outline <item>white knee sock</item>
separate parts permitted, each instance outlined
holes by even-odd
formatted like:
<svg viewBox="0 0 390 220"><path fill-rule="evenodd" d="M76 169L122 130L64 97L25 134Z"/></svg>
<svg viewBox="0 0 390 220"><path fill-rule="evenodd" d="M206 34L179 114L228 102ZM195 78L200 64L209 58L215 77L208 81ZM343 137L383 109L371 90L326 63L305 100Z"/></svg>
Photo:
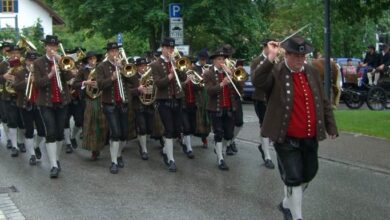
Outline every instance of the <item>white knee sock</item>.
<svg viewBox="0 0 390 220"><path fill-rule="evenodd" d="M191 144L191 135L188 135L184 136L186 147L187 145L187 152L193 151Z"/></svg>
<svg viewBox="0 0 390 220"><path fill-rule="evenodd" d="M284 208L289 208L289 206L288 201L289 203L288 196L288 188L285 184L284 186L284 196L283 203L282 203Z"/></svg>
<svg viewBox="0 0 390 220"><path fill-rule="evenodd" d="M168 158L168 162L172 160L173 161L174 161L173 152L173 139L169 138L166 138L165 141L165 147L164 147Z"/></svg>
<svg viewBox="0 0 390 220"><path fill-rule="evenodd" d="M146 135L139 135L138 137L139 143L141 147L142 152L143 152L147 153L146 140Z"/></svg>
<svg viewBox="0 0 390 220"><path fill-rule="evenodd" d="M41 147L42 143L44 143L45 139L45 137L42 137L37 135L35 139L34 149L35 148Z"/></svg>
<svg viewBox="0 0 390 220"><path fill-rule="evenodd" d="M3 124L3 128L4 132L3 131L5 139L7 142L9 139L9 129L6 123L1 123Z"/></svg>
<svg viewBox="0 0 390 220"><path fill-rule="evenodd" d="M46 148L48 157L51 167L57 167L58 169L57 160L57 145L54 141L53 143L46 143Z"/></svg>
<svg viewBox="0 0 390 220"><path fill-rule="evenodd" d="M19 149L17 145L17 129L15 128L9 128L9 139L11 140L12 146L13 147L17 148L18 149Z"/></svg>
<svg viewBox="0 0 390 220"><path fill-rule="evenodd" d="M269 147L270 143L269 138L265 137L260 137L262 141L261 140L262 144L262 149L264 153L265 157L265 159L267 159L271 160L271 157L269 151Z"/></svg>
<svg viewBox="0 0 390 220"><path fill-rule="evenodd" d="M32 138L28 138L26 139L25 140L25 144L27 149L31 156L35 156L34 145L34 139Z"/></svg>
<svg viewBox="0 0 390 220"><path fill-rule="evenodd" d="M74 126L72 131L71 138L72 139L76 139L77 135L81 129L82 128L78 127Z"/></svg>
<svg viewBox="0 0 390 220"><path fill-rule="evenodd" d="M235 126L234 129L234 134L232 135L234 135L232 140L234 141L235 139L238 135L242 128L242 126L240 127Z"/></svg>
<svg viewBox="0 0 390 220"><path fill-rule="evenodd" d="M368 72L367 75L369 81L369 85L372 85L373 84L372 80L372 76L371 72Z"/></svg>
<svg viewBox="0 0 390 220"><path fill-rule="evenodd" d="M22 144L25 143L25 129L21 129L17 128L17 142L18 144Z"/></svg>
<svg viewBox="0 0 390 220"><path fill-rule="evenodd" d="M62 151L63 141L58 141L56 142L57 148L57 159L59 162L60 158L60 155Z"/></svg>
<svg viewBox="0 0 390 220"><path fill-rule="evenodd" d="M111 161L116 164L119 164L117 163L118 153L120 143L119 141L111 141L110 143L110 147Z"/></svg>
<svg viewBox="0 0 390 220"><path fill-rule="evenodd" d="M66 145L67 145L71 144L70 137L70 129L69 128L65 128L64 131L64 140Z"/></svg>
<svg viewBox="0 0 390 220"><path fill-rule="evenodd" d="M303 193L302 188L301 186L297 186L295 187L291 187L292 189L292 191L288 201L290 211L294 220L298 219L302 219L302 201Z"/></svg>
<svg viewBox="0 0 390 220"><path fill-rule="evenodd" d="M218 162L219 164L220 160L221 160L225 159L223 157L222 151L223 147L222 146L222 142L216 142L215 146L215 150L217 155Z"/></svg>

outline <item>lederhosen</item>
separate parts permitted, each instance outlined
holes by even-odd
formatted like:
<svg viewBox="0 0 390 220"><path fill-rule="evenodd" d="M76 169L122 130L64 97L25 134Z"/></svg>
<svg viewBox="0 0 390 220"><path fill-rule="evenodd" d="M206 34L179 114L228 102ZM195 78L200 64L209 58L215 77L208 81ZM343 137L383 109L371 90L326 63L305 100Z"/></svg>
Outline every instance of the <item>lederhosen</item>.
<svg viewBox="0 0 390 220"><path fill-rule="evenodd" d="M252 95L252 99L253 101L256 114L259 120L260 127L263 122L266 110L266 99L264 91L258 88L258 87L254 82L253 80L255 77L256 72L254 71L258 66L262 65L264 61L266 58L263 53L261 55L253 60L251 64L251 75L252 83L255 89Z"/></svg>
<svg viewBox="0 0 390 220"><path fill-rule="evenodd" d="M219 84L226 76L224 72L215 70L213 65L205 74L205 83L206 89L209 95L208 110L211 118L214 137L215 142L222 142L222 139L229 140L233 139L234 123L234 112L236 109L236 101L234 93L235 91L230 84L225 86L221 88Z"/></svg>
<svg viewBox="0 0 390 220"><path fill-rule="evenodd" d="M82 69L78 73L73 84L74 89L79 89L81 97L84 101L85 105L83 124L83 139L82 148L93 151L99 151L103 149L105 145L108 131L107 122L102 110L101 100L101 96L93 99L86 94L86 87L82 83L87 80L89 75L92 70L88 65Z"/></svg>
<svg viewBox="0 0 390 220"><path fill-rule="evenodd" d="M130 89L132 96L132 109L135 113L136 121L135 119L136 124L137 134L141 136L144 135L151 135L152 133L153 126L154 122L154 112L155 112L153 104L149 105L143 105L139 99L140 94L138 90L139 85L139 81L141 77L140 73L136 73L135 75L130 78Z"/></svg>
<svg viewBox="0 0 390 220"><path fill-rule="evenodd" d="M38 136L45 137L45 131L41 115L40 114L36 102L38 94L38 90L34 85L31 93L31 97L29 101L25 94L27 85L26 79L28 79L30 71L25 67L16 73L15 81L14 86L17 93L17 105L20 110L23 122L25 126L25 139L32 139L34 135L34 127L36 128Z"/></svg>
<svg viewBox="0 0 390 220"><path fill-rule="evenodd" d="M127 141L129 133L128 114L128 103L129 99L128 94L128 78L122 76L122 81L125 99L126 100L122 100L119 94L119 86L116 80L112 81L111 78L115 71L116 71L116 67L108 60L99 64L96 69L96 73L98 86L102 91L102 99L103 111L106 117L109 126L110 134L110 141ZM118 67L118 71L122 71L120 67Z"/></svg>
<svg viewBox="0 0 390 220"><path fill-rule="evenodd" d="M24 127L23 123L19 109L16 104L17 97L17 93L10 93L6 91L5 86L6 80L2 77L0 77L2 79L0 79L4 86L2 97L2 111L5 115L2 114L3 118L5 116L6 120L2 122L7 124L9 128L17 128L24 129ZM7 62L3 62L1 67L0 74L2 76L11 68L10 63ZM13 68L21 68L20 66L16 66Z"/></svg>
<svg viewBox="0 0 390 220"><path fill-rule="evenodd" d="M172 67L170 62L166 62L160 57L158 60L151 64L153 77L155 84L157 88L156 101L156 105L161 119L164 127L164 138L175 138L179 137L181 130L182 122L181 118L182 110L182 104L183 92L179 88L174 77L172 80L168 80L168 75L172 72L174 67ZM183 72L177 71L178 77L181 82L185 81L187 75Z"/></svg>
<svg viewBox="0 0 390 220"><path fill-rule="evenodd" d="M58 68L59 74L63 89L62 93L57 84L57 79L54 75L50 80L48 76L54 63L45 55L34 61L34 79L35 84L38 89L38 96L36 104L37 104L44 123L46 135L46 143L52 143L57 141L63 141L64 137L64 132L65 122L67 118L68 106L70 99L70 94L68 86L66 86L66 81L70 80L73 76L69 71L63 71Z"/></svg>

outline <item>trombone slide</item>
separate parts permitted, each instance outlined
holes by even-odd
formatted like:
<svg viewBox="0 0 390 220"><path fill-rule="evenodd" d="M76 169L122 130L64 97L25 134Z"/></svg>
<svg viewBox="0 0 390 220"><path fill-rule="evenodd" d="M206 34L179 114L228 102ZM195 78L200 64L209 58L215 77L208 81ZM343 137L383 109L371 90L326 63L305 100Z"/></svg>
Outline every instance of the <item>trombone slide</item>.
<svg viewBox="0 0 390 220"><path fill-rule="evenodd" d="M60 75L58 68L58 65L56 60L53 56L54 67L55 71L55 75L57 83L57 85L59 89L59 90L62 94L63 91L63 88L61 80Z"/></svg>
<svg viewBox="0 0 390 220"><path fill-rule="evenodd" d="M119 70L117 65L115 65L115 72L117 75L117 81L119 90L119 94L121 98L121 99L123 102L127 99L125 99L125 95L122 82L122 77L118 70Z"/></svg>
<svg viewBox="0 0 390 220"><path fill-rule="evenodd" d="M228 73L224 70L223 70L226 76L227 78L228 76L228 79L232 85L234 89L239 96L242 101L242 96L238 89L232 80L232 79Z"/></svg>
<svg viewBox="0 0 390 220"><path fill-rule="evenodd" d="M171 59L171 64L173 71L176 82L179 88L180 92L182 91L182 86L177 73L175 69L175 66L172 60Z"/></svg>

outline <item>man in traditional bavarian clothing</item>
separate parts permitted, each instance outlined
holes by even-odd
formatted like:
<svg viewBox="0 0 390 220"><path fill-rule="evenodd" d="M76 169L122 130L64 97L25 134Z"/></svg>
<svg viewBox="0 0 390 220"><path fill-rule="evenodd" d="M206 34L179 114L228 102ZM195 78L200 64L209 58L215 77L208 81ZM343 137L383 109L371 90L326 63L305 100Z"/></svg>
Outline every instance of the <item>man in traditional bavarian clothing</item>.
<svg viewBox="0 0 390 220"><path fill-rule="evenodd" d="M6 113L7 120L7 124L9 129L9 137L11 141L12 145L12 149L11 156L16 158L19 154L19 150L21 152L26 152L24 141L24 127L19 110L16 104L17 96L13 86L15 79L16 72L23 68L22 67L20 59L21 55L21 48L15 45L10 45L8 52L10 56L8 61L9 65L9 68L6 72L2 71L0 72L1 76L0 79L5 85L3 93L3 97Z"/></svg>
<svg viewBox="0 0 390 220"><path fill-rule="evenodd" d="M182 121L181 120L181 115L182 107L181 100L183 97L183 90L179 87L181 83L186 80L186 75L184 72L176 71L175 68L173 57L172 57L175 45L175 40L172 38L165 38L161 44L162 50L162 54L156 61L151 64L153 78L157 88L156 103L164 128L165 143L162 154L163 154L164 163L167 165L170 172L176 172L177 168L173 156L173 139L179 137L181 130Z"/></svg>
<svg viewBox="0 0 390 220"><path fill-rule="evenodd" d="M141 85L140 82L141 78L148 68L148 63L146 58L137 58L135 62L137 69L137 73L130 78L130 85L132 96L132 108L135 113L136 121L136 128L138 137L139 145L139 152L142 160L148 160L147 139L147 135L151 135L153 127L154 120L154 113L155 111L153 103L142 103L140 100L140 96L152 95L154 93L153 88L154 85ZM151 74L149 71L149 75L151 78Z"/></svg>
<svg viewBox="0 0 390 220"><path fill-rule="evenodd" d="M269 39L264 39L261 44L262 44L262 53L252 61L250 68L251 74L252 83L254 87L254 91L252 95L252 99L254 102L254 106L256 114L259 120L260 128L260 142L261 142L258 146L262 158L265 163L265 167L269 169L274 169L274 165L271 159L270 153L269 152L270 142L268 137L263 137L261 134L261 129L263 122L266 109L266 99L264 91L260 89L258 85L256 84L257 80L255 69L259 66L263 64L267 58L268 52L267 42L275 40Z"/></svg>
<svg viewBox="0 0 390 220"><path fill-rule="evenodd" d="M271 41L267 42L268 53L267 58L264 63L255 69L256 75L255 83L266 93L267 98L267 107L262 127L262 135L273 140L278 159L278 165L281 176L285 186L285 199L280 203L279 208L283 213L285 219L302 219L302 204L303 192L307 185L316 175L318 168L318 142L326 138L326 132L332 140L337 137L338 133L331 106L323 91L322 82L318 73L314 67L305 63L305 55L313 51L312 46L303 38L299 36L295 36L280 44L286 50L285 60L276 64L274 62L279 49L279 42Z"/></svg>
<svg viewBox="0 0 390 220"><path fill-rule="evenodd" d="M231 71L225 64L225 60L229 55L223 50L219 49L209 58L213 60L213 65L208 69L204 75L204 79L205 87L209 95L209 99L207 109L209 112L211 118L214 135L215 146L214 151L217 155L217 162L219 170L228 170L229 168L226 164L223 155L223 149L227 146L222 144L230 142L233 137L234 123L234 112L236 108L235 90L233 90L232 85L233 81L231 81ZM230 80L227 75L228 74L230 75Z"/></svg>
<svg viewBox="0 0 390 220"><path fill-rule="evenodd" d="M75 63L75 67L70 71L73 75L72 79L68 81L66 86L70 87L71 100L68 106L68 113L65 126L64 133L65 150L68 154L74 152L72 151L78 147L76 139L77 134L79 133L82 128L83 124L84 116L85 103L81 96L80 87L74 87L73 84L76 77L79 71L83 66L82 62L78 61ZM81 49L76 48L74 49L66 49L65 52L68 56L75 57L75 54ZM71 129L70 122L71 117L73 117L74 123L73 129Z"/></svg>
<svg viewBox="0 0 390 220"><path fill-rule="evenodd" d="M9 137L9 129L7 123L8 123L7 118L6 100L5 89L4 87L5 81L0 79L0 111L1 121L3 125L3 131L4 129L3 135L4 137L7 141L7 146L6 144L7 149L11 149L12 147L12 143ZM3 42L1 46L0 47L2 58L2 60L0 64L0 74L4 74L8 71L9 67L8 59L9 59L8 51L10 48L11 44L8 42Z"/></svg>
<svg viewBox="0 0 390 220"><path fill-rule="evenodd" d="M51 166L50 177L53 178L57 178L61 169L59 158L62 148L64 137L64 129L70 98L69 88L67 87L65 82L71 79L73 76L71 72L61 70L58 64L60 58L57 53L59 42L58 37L54 35L47 35L43 41L45 45L45 54L33 62L34 68L33 74L34 78L34 84L38 89L38 97L36 102L37 104L44 123L46 135L46 146L48 158Z"/></svg>
<svg viewBox="0 0 390 220"><path fill-rule="evenodd" d="M197 91L197 114L196 121L197 123L196 128L195 135L201 137L203 145L201 146L204 148L208 148L208 142L207 138L211 130L210 120L206 109L208 100L208 95L206 90L204 86ZM202 49L204 50L199 51L197 55L197 61L193 66L193 70L197 72L201 76L204 78L204 74L208 68L211 66L208 64L209 56L207 49Z"/></svg>
<svg viewBox="0 0 390 220"><path fill-rule="evenodd" d="M128 78L122 76L121 74L123 67L120 59L119 58L119 50L120 46L115 42L111 42L106 45L107 55L107 60L99 64L96 69L96 73L98 88L102 90L102 97L103 111L107 119L110 131L110 147L111 161L110 172L113 174L117 174L120 168L124 167L123 159L121 155L122 147L128 138L129 131L128 118L128 103L129 99L128 94Z"/></svg>
<svg viewBox="0 0 390 220"><path fill-rule="evenodd" d="M75 79L73 84L73 88L80 91L81 98L85 101L85 107L83 125L83 131L84 135L82 145L83 148L91 151L91 159L96 161L100 154L100 151L104 148L106 141L108 130L107 123L101 107L101 90L98 89L96 79L96 69L97 64L101 59L101 54L96 54L98 53L92 51L88 51L83 59L83 63L86 65L81 69Z"/></svg>
<svg viewBox="0 0 390 220"><path fill-rule="evenodd" d="M41 159L42 154L41 153L40 146L44 144L45 138L45 131L42 119L37 107L36 103L38 94L38 90L33 84L33 61L38 58L39 55L35 52L27 52L25 58L25 64L21 70L16 73L14 86L17 93L17 105L21 112L22 117L25 127L25 140L26 148L30 154L29 165L36 165L37 159ZM37 131L37 135L35 145L34 142L34 126Z"/></svg>

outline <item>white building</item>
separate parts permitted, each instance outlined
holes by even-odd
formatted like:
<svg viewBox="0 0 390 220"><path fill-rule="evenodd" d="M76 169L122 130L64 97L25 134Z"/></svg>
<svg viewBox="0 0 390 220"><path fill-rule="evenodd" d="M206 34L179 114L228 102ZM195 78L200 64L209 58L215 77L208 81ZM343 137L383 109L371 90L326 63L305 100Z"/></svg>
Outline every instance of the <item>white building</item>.
<svg viewBox="0 0 390 220"><path fill-rule="evenodd" d="M40 18L43 29L44 35L52 34L52 29L53 25L57 25L64 24L63 19L52 9L46 5L40 0L0 0L0 28L4 28L8 26L14 28L17 26L19 30L26 27L30 27L35 25Z"/></svg>

